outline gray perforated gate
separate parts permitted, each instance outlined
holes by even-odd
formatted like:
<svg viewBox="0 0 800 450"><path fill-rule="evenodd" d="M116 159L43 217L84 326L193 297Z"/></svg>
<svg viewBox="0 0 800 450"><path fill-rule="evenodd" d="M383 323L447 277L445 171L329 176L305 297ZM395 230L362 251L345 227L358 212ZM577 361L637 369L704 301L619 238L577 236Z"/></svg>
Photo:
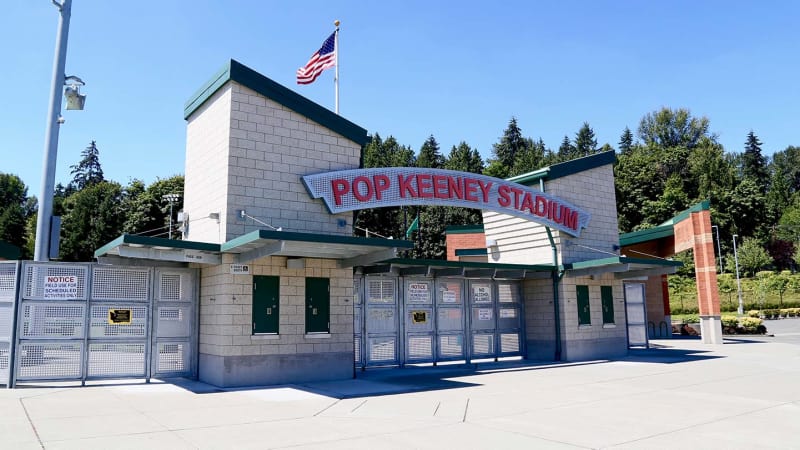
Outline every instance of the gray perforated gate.
<svg viewBox="0 0 800 450"><path fill-rule="evenodd" d="M15 311L19 262L0 262L0 384L10 385L11 381L11 358L14 339L13 330Z"/></svg>
<svg viewBox="0 0 800 450"><path fill-rule="evenodd" d="M192 269L106 266L94 264L61 264L24 262L22 266L19 292L14 379L11 383L40 380L85 380L107 378L143 378L196 375L196 272Z"/></svg>
<svg viewBox="0 0 800 450"><path fill-rule="evenodd" d="M367 276L355 280L354 321L354 348L356 364L361 367L395 365L410 363L436 363L441 361L468 360L524 355L523 301L518 281L470 280L454 278L431 278Z"/></svg>

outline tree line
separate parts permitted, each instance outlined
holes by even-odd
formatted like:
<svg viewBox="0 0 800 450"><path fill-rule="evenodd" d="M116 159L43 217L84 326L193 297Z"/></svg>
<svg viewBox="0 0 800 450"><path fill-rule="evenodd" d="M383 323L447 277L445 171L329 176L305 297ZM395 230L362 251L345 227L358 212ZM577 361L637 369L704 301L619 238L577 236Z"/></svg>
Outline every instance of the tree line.
<svg viewBox="0 0 800 450"><path fill-rule="evenodd" d="M60 183L56 185L53 202L53 215L62 217L61 235L58 259L65 261L92 261L95 250L124 233L166 237L169 233L169 204L162 199L165 194L175 193L180 194L179 200L172 205L175 211L182 209L184 177L180 175L158 180L148 185L138 179L133 179L126 185L105 178L99 158L99 151L96 142L92 141L82 152L80 161L71 167L72 180L65 186ZM34 196L28 196L27 188L19 177L12 174L0 173L0 239L21 248L23 259L31 259L34 251L38 201Z"/></svg>
<svg viewBox="0 0 800 450"><path fill-rule="evenodd" d="M606 151L616 151L615 183L620 233L655 227L702 200L710 200L713 221L727 271L733 271L733 235L737 236L739 262L744 272L753 273L765 268L795 270L799 259L800 229L800 147L790 146L768 157L763 154L763 143L753 130L743 137L742 149L724 149L706 117L693 116L689 110L665 108L643 115L635 132L626 126L615 146L608 143L600 145L591 126L584 122L572 136L566 135L556 149L547 146L542 139L527 137L513 116L491 150L491 156L484 161L477 149L462 141L445 153L433 134L416 150L390 135L385 138L375 132L362 152L363 168L398 167L440 168L508 178L557 163ZM72 167L73 181L55 189L54 214L62 217L61 260L90 260L94 250L124 232L167 236L169 206L162 195L183 192L183 176L177 175L146 185L136 178L125 185L104 179L96 145L93 141L82 153L80 162ZM445 259L445 228L450 225L481 224L481 211L451 207L424 206L370 209L357 212L354 222L354 235L413 239L417 245L408 256L431 259ZM34 242L36 198L27 195L27 188L16 175L0 174L0 239L22 247L24 257L31 257ZM683 254L687 272L692 269L691 254ZM173 205L175 212L182 207L182 199ZM409 232L415 218L420 226Z"/></svg>

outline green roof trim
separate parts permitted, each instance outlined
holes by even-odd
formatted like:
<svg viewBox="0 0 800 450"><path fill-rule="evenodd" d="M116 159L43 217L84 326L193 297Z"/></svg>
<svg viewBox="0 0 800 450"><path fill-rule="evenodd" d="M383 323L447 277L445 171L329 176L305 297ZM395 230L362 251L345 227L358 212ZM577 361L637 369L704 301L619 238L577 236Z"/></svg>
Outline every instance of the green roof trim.
<svg viewBox="0 0 800 450"><path fill-rule="evenodd" d="M705 200L700 202L681 212L670 220L664 222L659 226L668 225L674 225L688 218L692 212L698 212L706 210L710 210L710 200Z"/></svg>
<svg viewBox="0 0 800 450"><path fill-rule="evenodd" d="M613 164L616 160L616 155L614 151L608 151L556 164L524 174L509 178L507 180L530 186L542 179L547 181L564 177L606 165Z"/></svg>
<svg viewBox="0 0 800 450"><path fill-rule="evenodd" d="M679 267L683 266L683 262L663 259L637 258L633 258L621 256L613 257L582 261L564 265L564 268L574 270L592 268L612 265L625 264L633 264L653 266L666 266Z"/></svg>
<svg viewBox="0 0 800 450"><path fill-rule="evenodd" d="M310 242L314 243L333 244L385 247L392 247L406 249L410 249L414 247L414 243L410 241L389 239L356 237L336 235L264 230L256 230L222 244L221 249L222 252L231 252L237 247L251 243L260 239Z"/></svg>
<svg viewBox="0 0 800 450"><path fill-rule="evenodd" d="M415 266L430 266L437 267L468 268L483 269L518 270L545 271L554 271L558 269L552 265L535 265L513 264L505 264L482 262L456 261L420 259L395 258L380 262L384 264L391 264Z"/></svg>
<svg viewBox="0 0 800 450"><path fill-rule="evenodd" d="M220 252L220 245L216 244L200 242L171 239L142 236L136 235L124 234L93 252L95 258L106 255L113 249L122 245L136 245L150 247L160 247L174 249L182 249L213 252Z"/></svg>
<svg viewBox="0 0 800 450"><path fill-rule="evenodd" d="M620 234L620 246L624 247L665 238L674 235L674 225L690 217L690 213L697 212L706 210L710 210L710 200L704 200L679 213L679 214L657 226L647 229L628 233Z"/></svg>
<svg viewBox="0 0 800 450"><path fill-rule="evenodd" d="M634 232L627 233L619 235L620 242L620 246L624 247L646 242L666 238L674 235L674 230L673 225L662 225L651 228Z"/></svg>
<svg viewBox="0 0 800 450"><path fill-rule="evenodd" d="M184 119L187 119L224 85L229 81L234 81L274 101L279 104L296 112L362 146L368 142L367 130L320 105L232 59L205 84L186 102L184 109Z"/></svg>
<svg viewBox="0 0 800 450"><path fill-rule="evenodd" d="M0 240L0 259L12 260L16 260L20 258L21 253L21 249L9 243Z"/></svg>
<svg viewBox="0 0 800 450"><path fill-rule="evenodd" d="M475 224L473 225L454 225L446 227L445 234L461 234L484 233L484 225L480 224Z"/></svg>
<svg viewBox="0 0 800 450"><path fill-rule="evenodd" d="M472 249L455 249L455 256L483 256L487 255L487 248L476 248Z"/></svg>

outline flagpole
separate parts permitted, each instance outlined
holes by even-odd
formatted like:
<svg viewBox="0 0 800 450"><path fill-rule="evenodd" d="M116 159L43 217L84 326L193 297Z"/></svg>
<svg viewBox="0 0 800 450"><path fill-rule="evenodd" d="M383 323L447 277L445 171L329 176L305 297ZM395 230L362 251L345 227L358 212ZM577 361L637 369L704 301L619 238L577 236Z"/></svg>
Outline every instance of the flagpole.
<svg viewBox="0 0 800 450"><path fill-rule="evenodd" d="M339 52L339 29L340 21L336 20L334 23L336 27L335 34L335 42L334 46L335 50L335 75L334 79L335 89L335 112L338 116L339 112L339 64L338 60Z"/></svg>

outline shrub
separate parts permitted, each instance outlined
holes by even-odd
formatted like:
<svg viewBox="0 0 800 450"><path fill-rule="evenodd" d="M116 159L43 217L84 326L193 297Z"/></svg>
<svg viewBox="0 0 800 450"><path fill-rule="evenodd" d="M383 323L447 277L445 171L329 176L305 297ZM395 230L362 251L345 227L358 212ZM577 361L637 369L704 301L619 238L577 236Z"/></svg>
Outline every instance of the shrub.
<svg viewBox="0 0 800 450"><path fill-rule="evenodd" d="M695 314L687 314L682 317L682 322L686 324L695 323L699 323L700 321L699 315Z"/></svg>
<svg viewBox="0 0 800 450"><path fill-rule="evenodd" d="M761 312L758 310L750 310L746 313L748 317L755 318L760 318Z"/></svg>
<svg viewBox="0 0 800 450"><path fill-rule="evenodd" d="M763 324L763 320L756 318L746 317L742 319L741 324L742 327L749 331L754 331Z"/></svg>
<svg viewBox="0 0 800 450"><path fill-rule="evenodd" d="M726 327L734 327L738 326L739 321L737 316L727 315L721 317L721 321L723 326Z"/></svg>

